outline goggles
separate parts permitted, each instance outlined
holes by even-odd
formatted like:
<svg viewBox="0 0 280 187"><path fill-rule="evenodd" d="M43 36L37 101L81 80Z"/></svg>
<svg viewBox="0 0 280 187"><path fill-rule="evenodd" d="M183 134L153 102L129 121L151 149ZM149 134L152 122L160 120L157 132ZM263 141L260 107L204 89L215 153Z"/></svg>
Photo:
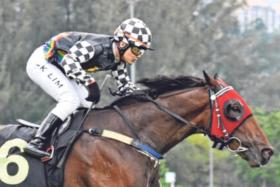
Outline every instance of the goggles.
<svg viewBox="0 0 280 187"><path fill-rule="evenodd" d="M136 56L142 56L143 55L145 50L140 48L136 46L132 46L131 48L131 52Z"/></svg>

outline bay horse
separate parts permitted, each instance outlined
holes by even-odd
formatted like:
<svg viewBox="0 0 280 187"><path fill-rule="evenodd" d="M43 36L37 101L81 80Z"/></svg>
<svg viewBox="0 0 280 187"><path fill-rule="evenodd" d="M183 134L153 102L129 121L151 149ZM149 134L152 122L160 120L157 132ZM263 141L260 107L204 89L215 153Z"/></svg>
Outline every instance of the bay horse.
<svg viewBox="0 0 280 187"><path fill-rule="evenodd" d="M245 102L232 87L228 85L216 77L213 78L204 73L205 80L194 77L186 77L171 78L163 77L151 80L146 79L139 82L148 87L149 95L153 95L154 101L147 102L131 97L121 99L115 103L121 110L124 116L131 122L132 127L126 126L124 120L116 111L111 108L104 110L91 112L85 121L84 126L85 129L95 128L108 129L111 131L120 133L126 136L138 138L142 142L150 147L155 152L161 155L164 154L177 144L189 136L196 133L205 133L214 141L216 145L221 144L220 148L226 146L232 151L238 154L244 159L253 167L258 167L267 163L274 152L272 146ZM75 144L69 157L66 163L64 187L103 187L107 186L126 187L160 187L158 160L153 156L146 154L124 143L108 138L95 136L85 133L81 137ZM225 94L226 100L219 111L219 106L218 98L225 99L221 96Z"/></svg>
<svg viewBox="0 0 280 187"><path fill-rule="evenodd" d="M236 153L248 162L250 166L255 167L267 164L273 154L273 148L248 106L239 94L230 86L216 76L212 78L204 72L204 79L188 76L183 76L175 78L163 77L152 79L145 79L139 82L148 88L137 94L121 98L108 107L101 110L94 110L89 113L83 124L84 133L76 141L69 155L65 165L63 187L160 187L159 177L159 159L174 146L192 134L201 133L207 134L214 143L214 146L220 148L227 147L231 151Z"/></svg>

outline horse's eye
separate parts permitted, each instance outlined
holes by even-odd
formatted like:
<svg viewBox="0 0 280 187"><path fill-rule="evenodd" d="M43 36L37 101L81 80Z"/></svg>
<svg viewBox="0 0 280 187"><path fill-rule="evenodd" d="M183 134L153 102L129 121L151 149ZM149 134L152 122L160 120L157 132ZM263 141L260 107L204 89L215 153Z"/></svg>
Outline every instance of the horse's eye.
<svg viewBox="0 0 280 187"><path fill-rule="evenodd" d="M233 99L229 100L224 104L224 113L227 118L233 121L237 121L237 120L241 119L242 115L243 117L244 111L242 104L238 101Z"/></svg>
<svg viewBox="0 0 280 187"><path fill-rule="evenodd" d="M230 104L231 109L235 111L241 111L241 107L240 107L239 103L235 103L231 105Z"/></svg>

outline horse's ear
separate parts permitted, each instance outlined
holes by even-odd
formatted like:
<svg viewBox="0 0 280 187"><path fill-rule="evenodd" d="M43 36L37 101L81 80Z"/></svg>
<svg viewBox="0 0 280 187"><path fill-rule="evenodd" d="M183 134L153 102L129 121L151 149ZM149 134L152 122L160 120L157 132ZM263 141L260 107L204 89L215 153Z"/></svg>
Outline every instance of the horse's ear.
<svg viewBox="0 0 280 187"><path fill-rule="evenodd" d="M204 78L205 80L207 85L212 86L210 87L215 88L217 85L217 81L216 83L215 79L211 78L206 72L207 71L203 70Z"/></svg>
<svg viewBox="0 0 280 187"><path fill-rule="evenodd" d="M204 69L203 72L204 78L207 84L210 85L211 85L211 78L210 77Z"/></svg>

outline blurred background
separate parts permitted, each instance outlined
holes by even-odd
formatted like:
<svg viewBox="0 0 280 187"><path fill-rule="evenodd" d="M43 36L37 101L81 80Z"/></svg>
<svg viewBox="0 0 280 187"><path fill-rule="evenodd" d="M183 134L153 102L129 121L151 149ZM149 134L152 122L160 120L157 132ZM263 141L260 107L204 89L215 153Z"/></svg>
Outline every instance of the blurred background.
<svg viewBox="0 0 280 187"><path fill-rule="evenodd" d="M15 123L16 118L22 118L38 123L56 103L42 92L36 85L29 80L25 72L25 65L28 58L35 48L41 45L52 36L64 31L79 31L106 34L112 34L116 27L124 20L133 15L143 20L150 28L153 34L153 47L157 50L146 52L144 56L136 65L136 80L143 78L151 78L157 75L175 76L182 75L191 75L202 77L202 69L211 74L218 73L224 80L234 86L251 106L275 149L275 155L272 161L263 168L251 169L246 162L226 151L209 151L210 144L207 138L202 136L193 136L181 143L167 154L161 169L163 186L166 187L172 184L165 183L164 175L168 170L176 173L176 187L183 187L280 187L280 159L279 152L280 144L278 138L280 131L280 44L280 0L273 0L151 0L52 0L0 0L0 124ZM105 88L100 106L108 104L112 99ZM98 73L94 75L100 84L104 77L105 73ZM208 178L210 171L213 171L213 178Z"/></svg>

